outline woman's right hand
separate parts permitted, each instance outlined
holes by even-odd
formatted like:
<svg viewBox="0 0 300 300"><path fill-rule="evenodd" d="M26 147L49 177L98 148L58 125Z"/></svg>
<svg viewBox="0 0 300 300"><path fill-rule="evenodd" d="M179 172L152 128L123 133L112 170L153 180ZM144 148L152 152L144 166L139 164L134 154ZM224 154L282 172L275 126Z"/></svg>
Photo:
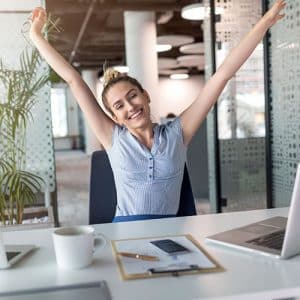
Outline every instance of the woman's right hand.
<svg viewBox="0 0 300 300"><path fill-rule="evenodd" d="M42 30L47 20L47 16L46 11L44 8L40 7L36 7L32 12L31 17L31 21L32 21L30 29L30 34L31 38L34 34L41 34L42 32Z"/></svg>

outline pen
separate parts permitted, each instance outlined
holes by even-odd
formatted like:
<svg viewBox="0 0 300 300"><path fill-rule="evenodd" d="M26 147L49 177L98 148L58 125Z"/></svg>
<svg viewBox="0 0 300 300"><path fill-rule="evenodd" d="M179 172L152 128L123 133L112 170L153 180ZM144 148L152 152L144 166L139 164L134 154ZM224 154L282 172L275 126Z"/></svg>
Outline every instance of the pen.
<svg viewBox="0 0 300 300"><path fill-rule="evenodd" d="M155 256L148 255L144 255L135 253L123 252L118 252L118 255L122 256L127 257L138 259L150 261L155 261L159 260L159 258Z"/></svg>

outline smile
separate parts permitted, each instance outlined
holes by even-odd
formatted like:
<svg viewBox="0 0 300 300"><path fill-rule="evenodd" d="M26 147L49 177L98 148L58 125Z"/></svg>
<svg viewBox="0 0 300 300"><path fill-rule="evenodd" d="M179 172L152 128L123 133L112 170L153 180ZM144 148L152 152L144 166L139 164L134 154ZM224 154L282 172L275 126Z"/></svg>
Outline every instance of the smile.
<svg viewBox="0 0 300 300"><path fill-rule="evenodd" d="M139 118L142 114L143 109L141 109L139 110L131 115L131 116L127 118L129 119L134 119Z"/></svg>

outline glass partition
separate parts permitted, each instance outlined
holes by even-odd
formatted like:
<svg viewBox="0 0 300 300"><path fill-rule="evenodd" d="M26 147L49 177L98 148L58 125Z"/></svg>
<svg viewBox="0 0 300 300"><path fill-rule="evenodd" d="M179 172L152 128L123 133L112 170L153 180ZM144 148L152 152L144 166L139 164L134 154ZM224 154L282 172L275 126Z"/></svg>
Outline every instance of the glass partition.
<svg viewBox="0 0 300 300"><path fill-rule="evenodd" d="M270 120L272 129L270 138L272 147L272 192L273 204L275 207L288 206L290 202L294 183L297 166L300 161L300 95L300 0L289 0L285 9L285 18L271 29L269 42L270 70L271 108L272 106ZM270 5L274 2L275 1L270 1Z"/></svg>
<svg viewBox="0 0 300 300"><path fill-rule="evenodd" d="M50 83L46 83L39 91L37 95L38 101L35 107L31 109L32 118L32 122L29 122L26 133L26 169L36 174L44 179L45 184L42 188L42 192L54 192L56 189L55 166L53 147L50 100ZM13 1L0 4L0 26L1 30L0 41L0 57L2 61L2 68L9 70L16 70L20 69L20 55L29 42L28 32L23 33L21 29L24 27L24 23L29 17L32 7L37 6L41 6L41 2L37 0L35 6L33 2L27 4L21 1ZM7 92L0 83L0 103L5 103ZM48 68L47 63L42 63L41 67L38 72L42 73L47 72ZM0 154L5 152L5 141L0 139Z"/></svg>
<svg viewBox="0 0 300 300"><path fill-rule="evenodd" d="M220 203L222 211L230 211L266 208L265 141L265 114L263 48L261 43L244 65L228 83L218 100L217 123L217 131L213 127L213 122L209 122L210 115L208 119L208 133L211 133L209 139L217 138L218 146L218 151L214 153L218 156L220 172L214 176L219 176L220 184ZM216 9L221 14L216 16L215 31L216 38L215 52L216 68L220 65L229 52L251 28L262 15L262 5L261 0L249 1L215 0L214 4ZM210 161L214 159L209 149ZM210 190L215 190L216 186L210 185ZM214 172L210 163L210 174ZM206 39L205 44L211 44ZM216 199L211 198L212 204Z"/></svg>

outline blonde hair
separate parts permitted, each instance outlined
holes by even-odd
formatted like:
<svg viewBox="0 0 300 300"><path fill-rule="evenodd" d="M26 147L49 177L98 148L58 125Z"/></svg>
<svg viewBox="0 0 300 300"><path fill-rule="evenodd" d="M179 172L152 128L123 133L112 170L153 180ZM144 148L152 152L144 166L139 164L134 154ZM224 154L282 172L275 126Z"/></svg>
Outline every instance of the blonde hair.
<svg viewBox="0 0 300 300"><path fill-rule="evenodd" d="M109 68L104 71L103 80L103 84L104 88L108 85L110 81L123 75L121 74L123 73L121 73L116 70L112 68Z"/></svg>
<svg viewBox="0 0 300 300"><path fill-rule="evenodd" d="M139 89L142 93L144 90L142 86L136 79L125 74L121 73L117 71L112 68L107 68L109 69L104 70L103 81L103 88L104 86L102 93L102 101L104 106L109 112L112 116L114 115L108 103L108 100L106 96L109 89L114 85L119 82L123 81L128 82Z"/></svg>

